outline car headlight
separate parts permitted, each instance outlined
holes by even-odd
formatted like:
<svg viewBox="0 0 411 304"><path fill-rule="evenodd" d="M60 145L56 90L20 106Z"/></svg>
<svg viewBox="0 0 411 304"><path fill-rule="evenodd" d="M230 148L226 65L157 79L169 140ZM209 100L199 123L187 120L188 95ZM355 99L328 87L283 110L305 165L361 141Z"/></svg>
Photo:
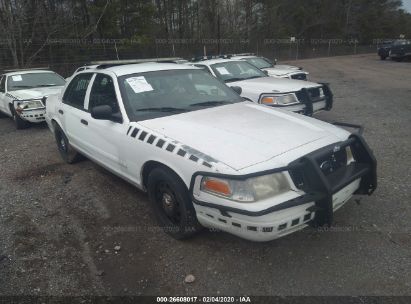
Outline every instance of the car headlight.
<svg viewBox="0 0 411 304"><path fill-rule="evenodd" d="M19 101L17 105L21 110L31 109L44 107L43 102L42 104L41 100L30 100L28 101Z"/></svg>
<svg viewBox="0 0 411 304"><path fill-rule="evenodd" d="M294 94L282 94L280 95L263 95L260 100L261 105L262 104L269 105L290 105L300 103Z"/></svg>
<svg viewBox="0 0 411 304"><path fill-rule="evenodd" d="M210 177L206 176L202 178L200 188L201 191L230 200L238 202L254 202L278 195L290 190L290 186L286 177L283 173L275 173L273 174L250 178L245 180L238 180Z"/></svg>

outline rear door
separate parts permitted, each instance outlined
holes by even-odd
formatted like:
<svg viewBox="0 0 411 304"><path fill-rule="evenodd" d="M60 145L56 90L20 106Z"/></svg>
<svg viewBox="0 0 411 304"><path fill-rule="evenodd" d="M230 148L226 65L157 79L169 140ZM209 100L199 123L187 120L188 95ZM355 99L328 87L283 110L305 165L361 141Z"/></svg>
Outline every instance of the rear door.
<svg viewBox="0 0 411 304"><path fill-rule="evenodd" d="M63 124L63 129L71 144L79 150L88 154L91 152L89 145L84 134L87 130L87 123L88 113L85 107L85 100L89 90L89 85L94 73L83 73L75 76L68 86L63 96L61 107L58 111L58 114Z"/></svg>

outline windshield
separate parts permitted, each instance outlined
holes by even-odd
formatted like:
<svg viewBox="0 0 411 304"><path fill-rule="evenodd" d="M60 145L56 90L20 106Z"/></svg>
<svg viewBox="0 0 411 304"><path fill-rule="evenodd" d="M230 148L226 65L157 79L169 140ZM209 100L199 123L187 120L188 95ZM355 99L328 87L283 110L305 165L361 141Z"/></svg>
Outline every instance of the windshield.
<svg viewBox="0 0 411 304"><path fill-rule="evenodd" d="M211 65L211 67L218 78L222 80L227 83L231 82L238 81L255 78L266 77L268 76L259 69L245 61L229 61L225 62Z"/></svg>
<svg viewBox="0 0 411 304"><path fill-rule="evenodd" d="M124 104L128 115L131 121L138 121L156 118L223 105L242 102L242 98L231 89L209 74L200 70L183 70L156 71L122 76L118 80Z"/></svg>
<svg viewBox="0 0 411 304"><path fill-rule="evenodd" d="M260 69L268 68L273 67L273 64L267 59L260 57L252 57L250 58L245 58L246 61Z"/></svg>
<svg viewBox="0 0 411 304"><path fill-rule="evenodd" d="M43 87L61 86L65 86L65 81L62 77L55 73L51 72L49 73L33 73L21 74L13 75L8 77L7 85L8 91L14 91L28 89Z"/></svg>

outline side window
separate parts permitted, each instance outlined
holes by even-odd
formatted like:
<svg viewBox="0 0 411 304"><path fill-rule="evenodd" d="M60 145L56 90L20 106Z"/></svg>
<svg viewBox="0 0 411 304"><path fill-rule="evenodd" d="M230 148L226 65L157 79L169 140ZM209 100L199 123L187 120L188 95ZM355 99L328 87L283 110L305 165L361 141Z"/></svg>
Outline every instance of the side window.
<svg viewBox="0 0 411 304"><path fill-rule="evenodd" d="M94 107L104 105L109 105L112 109L115 114L120 112L118 104L114 85L113 80L110 76L103 74L97 74L93 83L92 88L90 93L89 106L89 110Z"/></svg>
<svg viewBox="0 0 411 304"><path fill-rule="evenodd" d="M0 92L6 93L5 92L5 86L6 76L4 75L3 74L0 78L1 78L0 85Z"/></svg>
<svg viewBox="0 0 411 304"><path fill-rule="evenodd" d="M91 72L86 74L82 74L78 75L71 81L66 90L63 97L63 103L74 107L79 109L84 110L84 101L88 86L91 79L93 75Z"/></svg>

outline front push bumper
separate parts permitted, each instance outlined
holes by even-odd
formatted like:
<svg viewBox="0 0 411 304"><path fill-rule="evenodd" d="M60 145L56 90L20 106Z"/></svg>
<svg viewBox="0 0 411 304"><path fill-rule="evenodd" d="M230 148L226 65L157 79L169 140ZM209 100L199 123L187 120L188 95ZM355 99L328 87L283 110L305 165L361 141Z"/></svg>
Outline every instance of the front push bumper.
<svg viewBox="0 0 411 304"><path fill-rule="evenodd" d="M323 110L328 111L332 109L333 103L333 94L328 84L326 83L321 83L324 96L312 97L309 92L310 89L304 88L297 92L296 93L299 103L290 105L272 105L272 107L279 108L290 111L309 116L311 116L315 113ZM258 100L261 100L263 94L261 94Z"/></svg>
<svg viewBox="0 0 411 304"><path fill-rule="evenodd" d="M199 222L206 227L219 229L253 241L269 241L301 229L309 225L315 226L332 225L334 212L342 206L355 194L364 194L371 195L377 186L376 165L376 160L368 146L359 134L352 134L348 140L328 146L304 156L285 167L242 176L230 176L206 172L198 172L193 175L190 188L191 195ZM301 196L272 206L264 210L252 211L224 206L217 204L197 200L193 194L194 183L197 176L211 176L244 180L248 178L284 171L288 171L295 185L305 193ZM320 167L319 162L341 149L345 148L350 147L355 161L331 173L325 174Z"/></svg>

